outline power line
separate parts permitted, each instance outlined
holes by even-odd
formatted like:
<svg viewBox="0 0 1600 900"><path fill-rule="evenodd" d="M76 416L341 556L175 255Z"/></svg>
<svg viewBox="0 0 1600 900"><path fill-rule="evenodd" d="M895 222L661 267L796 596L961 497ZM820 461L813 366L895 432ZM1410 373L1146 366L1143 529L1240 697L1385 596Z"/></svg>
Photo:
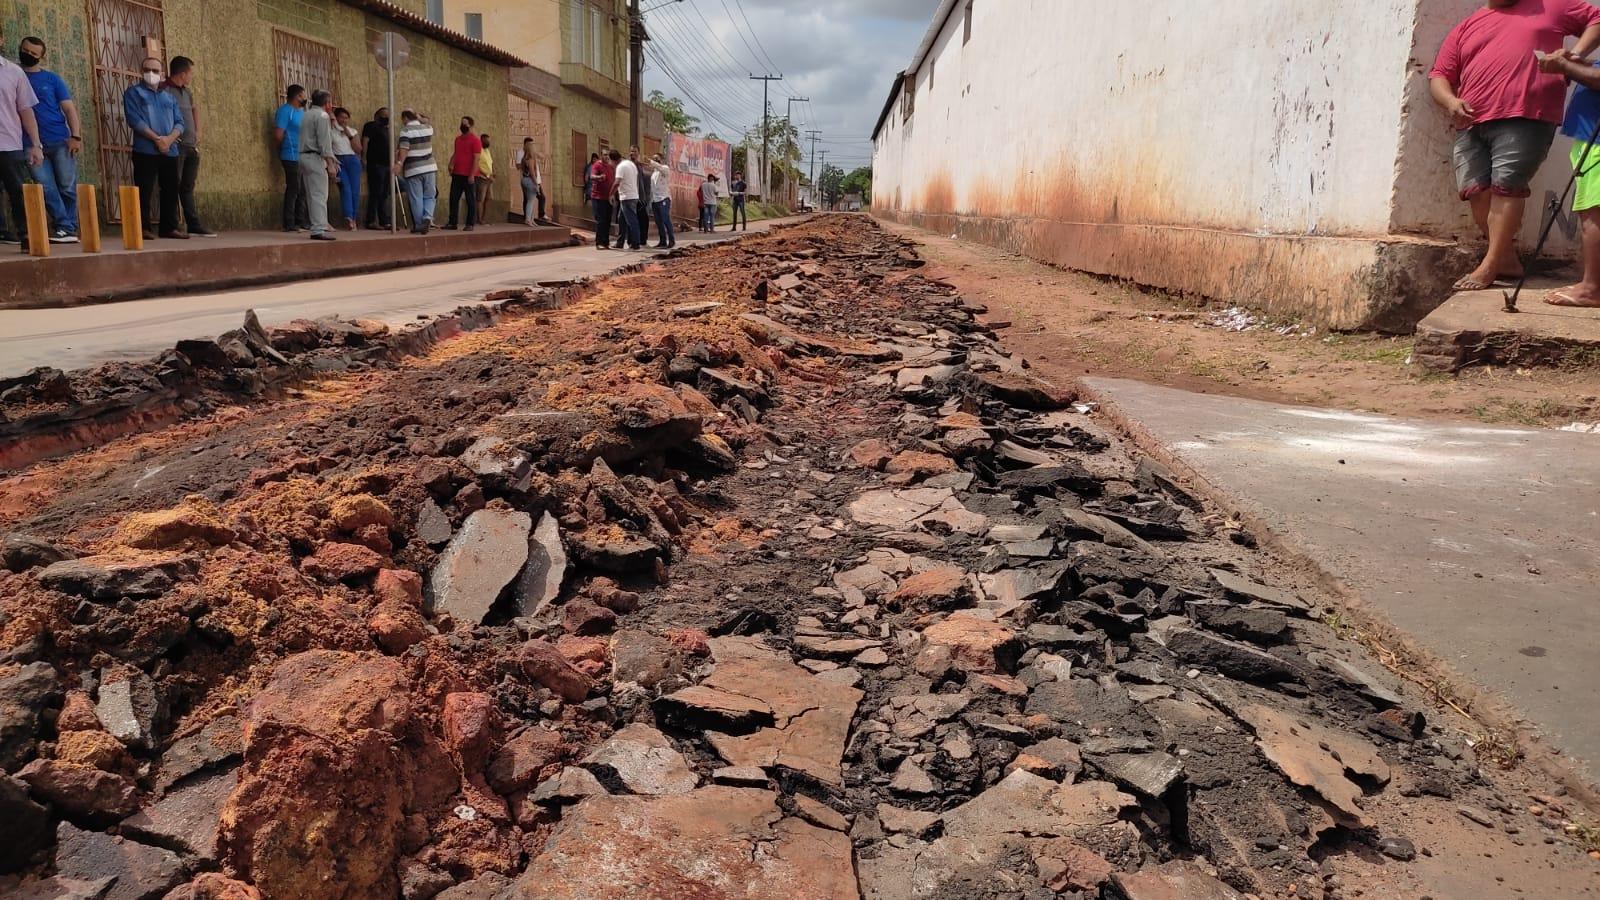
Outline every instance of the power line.
<svg viewBox="0 0 1600 900"><path fill-rule="evenodd" d="M703 46L686 39L679 28L687 28L692 32L692 26L675 20L661 19L663 27L659 33L670 38L671 48L660 46L657 51L665 53L668 49L672 49L674 60L688 62L703 72L708 79L725 81L742 88L746 85L743 74L728 74L726 70L719 70L702 51ZM748 116L758 103L742 91L727 90L726 94L730 103L738 109L740 119Z"/></svg>
<svg viewBox="0 0 1600 900"><path fill-rule="evenodd" d="M782 67L778 66L766 52L760 41L759 36L751 25L746 14L741 0L733 0L746 26L761 52L762 57L766 62L771 70L781 71Z"/></svg>

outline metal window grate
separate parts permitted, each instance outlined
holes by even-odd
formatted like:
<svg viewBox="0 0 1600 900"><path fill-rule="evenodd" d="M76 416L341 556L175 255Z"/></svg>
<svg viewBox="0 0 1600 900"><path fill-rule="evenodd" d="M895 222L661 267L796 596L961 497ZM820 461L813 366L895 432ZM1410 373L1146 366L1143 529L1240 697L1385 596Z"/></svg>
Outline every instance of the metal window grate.
<svg viewBox="0 0 1600 900"><path fill-rule="evenodd" d="M328 90L336 99L341 96L339 86L339 68L337 50L334 46L316 41L281 29L273 28L274 53L277 60L279 79L279 97L281 98L289 85L298 84L304 87L308 94L319 89Z"/></svg>
<svg viewBox="0 0 1600 900"><path fill-rule="evenodd" d="M164 57L164 23L162 0L88 0L93 74L93 95L99 127L99 149L108 221L119 222L121 218L118 193L113 186L133 183L131 152L132 134L123 115L122 96L125 90L140 79L140 66L146 56Z"/></svg>

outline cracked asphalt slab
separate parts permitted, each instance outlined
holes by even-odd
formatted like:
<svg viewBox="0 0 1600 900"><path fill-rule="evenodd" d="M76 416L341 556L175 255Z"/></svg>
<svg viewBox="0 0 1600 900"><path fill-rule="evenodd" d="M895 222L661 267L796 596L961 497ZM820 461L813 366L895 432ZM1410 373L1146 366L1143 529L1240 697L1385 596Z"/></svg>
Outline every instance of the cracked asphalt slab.
<svg viewBox="0 0 1600 900"><path fill-rule="evenodd" d="M954 289L923 276L917 254L861 217L831 217L665 262L564 299L529 295L494 322L405 358L386 355L263 398L241 393L226 353L201 366L189 415L8 476L2 505L0 821L26 823L0 860L5 892L49 896L99 884L140 896L509 897L1245 897L1460 896L1460 885L1510 882L1538 897L1594 894L1596 869L1572 833L1588 811L1528 770L1502 771L1461 720L1318 621L1329 604L1310 573L1255 549L1253 535L1210 505L998 343ZM267 331L288 362L251 355L269 373L310 353ZM157 808L182 810L188 841L155 824ZM471 553L504 565L455 566Z"/></svg>

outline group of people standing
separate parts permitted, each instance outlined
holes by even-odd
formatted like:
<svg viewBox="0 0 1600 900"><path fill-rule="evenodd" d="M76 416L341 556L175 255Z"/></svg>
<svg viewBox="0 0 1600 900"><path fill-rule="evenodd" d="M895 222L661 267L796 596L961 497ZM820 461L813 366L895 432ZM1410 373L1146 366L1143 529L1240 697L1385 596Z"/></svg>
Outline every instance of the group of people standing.
<svg viewBox="0 0 1600 900"><path fill-rule="evenodd" d="M400 189L405 193L413 234L427 234L433 228L438 196L438 167L433 148L434 130L430 118L410 109L403 110L393 158L389 156L390 111L380 107L359 132L351 124L351 113L342 107L333 107L330 92L316 89L308 98L304 86L291 85L274 118L274 134L285 179L281 224L285 232L309 232L312 240L334 240L327 214L330 183L338 184L345 229L355 231L364 172L367 195L363 224L368 229L391 229L391 179L398 172ZM496 177L491 136L477 132L474 118L462 116L450 159L449 220L444 229L471 231L486 218L490 188ZM531 226L545 221L542 176L531 137L524 140L518 167L524 193L524 222Z"/></svg>
<svg viewBox="0 0 1600 900"><path fill-rule="evenodd" d="M19 42L16 64L0 56L0 186L9 200L10 224L0 215L0 242L27 246L26 217L22 196L24 179L41 185L48 219L47 234L50 243L72 243L78 241L77 159L84 146L79 112L67 82L44 65L49 52L44 40L30 35ZM214 235L200 220L194 195L200 164L200 110L190 87L195 66L191 58L177 55L167 68L155 57L142 60L140 79L122 93L122 107L132 135L131 158L135 184L139 185L144 236L148 239ZM150 213L159 188L160 219Z"/></svg>
<svg viewBox="0 0 1600 900"><path fill-rule="evenodd" d="M611 228L614 215L619 226L614 248L640 250L647 241L650 217L654 217L658 232L657 249L668 249L676 245L676 236L671 217L670 171L659 152L641 164L638 146L632 146L625 160L619 151L611 150L605 157L592 153L586 176L586 194L590 199L594 216L597 249L610 249Z"/></svg>

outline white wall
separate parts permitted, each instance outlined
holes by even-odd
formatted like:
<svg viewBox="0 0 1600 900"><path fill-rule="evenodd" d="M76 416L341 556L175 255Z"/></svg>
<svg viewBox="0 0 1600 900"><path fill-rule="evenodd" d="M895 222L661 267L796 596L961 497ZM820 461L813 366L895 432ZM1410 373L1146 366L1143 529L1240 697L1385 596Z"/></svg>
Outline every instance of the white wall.
<svg viewBox="0 0 1600 900"><path fill-rule="evenodd" d="M1417 0L1365 0L1361 4L1242 0L1212 3L1155 0L1141 4L1108 4L1083 0L982 0L974 7L971 43L962 46L962 9L958 7L914 77L915 111L907 124L897 108L880 139L876 196L890 202L897 191L904 210L1191 226L1290 234L1380 234L1388 231L1407 62L1410 57ZM895 126L904 137L901 159L894 159Z"/></svg>
<svg viewBox="0 0 1600 900"><path fill-rule="evenodd" d="M1401 233L1454 240L1473 236L1475 229L1453 186L1449 124L1427 96L1427 72L1448 29L1481 5L1481 0L1229 0L1211 3L1153 0L1140 4L1108 4L1079 0L978 0L970 43L963 44L963 7L959 4L917 72L908 72L905 90L915 90L914 113L904 122L897 102L878 138L874 163L874 206L901 212L1202 227L1258 234L1375 237ZM1566 140L1560 138L1538 180L1524 227L1524 243L1531 246L1548 192L1559 192L1569 173ZM1554 234L1549 252L1571 252L1564 226Z"/></svg>

